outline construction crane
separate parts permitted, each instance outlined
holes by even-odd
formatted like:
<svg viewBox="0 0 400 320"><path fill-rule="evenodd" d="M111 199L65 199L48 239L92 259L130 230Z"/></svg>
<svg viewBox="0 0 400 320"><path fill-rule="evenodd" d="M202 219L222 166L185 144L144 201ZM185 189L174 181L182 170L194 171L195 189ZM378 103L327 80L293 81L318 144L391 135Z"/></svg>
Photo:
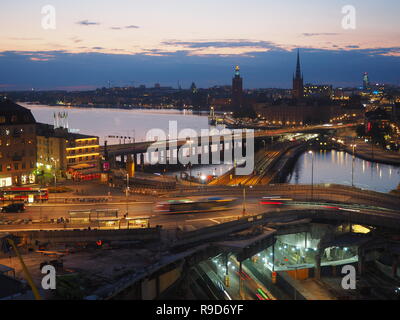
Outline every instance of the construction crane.
<svg viewBox="0 0 400 320"><path fill-rule="evenodd" d="M5 240L12 247L16 255L20 261L23 271L27 281L31 288L33 293L36 300L42 300L42 299L36 286L30 274L16 245L15 242L12 237L8 236L7 236L2 239ZM5 246L4 242L1 247L3 248L3 251L7 251L9 249Z"/></svg>

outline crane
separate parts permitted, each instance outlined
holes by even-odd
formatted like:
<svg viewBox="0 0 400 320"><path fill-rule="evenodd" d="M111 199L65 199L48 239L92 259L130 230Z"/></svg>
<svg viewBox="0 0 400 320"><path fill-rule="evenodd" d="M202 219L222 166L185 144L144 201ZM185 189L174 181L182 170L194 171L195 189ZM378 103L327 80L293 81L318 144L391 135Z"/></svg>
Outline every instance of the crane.
<svg viewBox="0 0 400 320"><path fill-rule="evenodd" d="M29 271L25 264L21 255L12 237L8 236L5 236L7 237L3 238L13 249L16 255L20 261L21 265L27 281L31 288L33 293L36 300L42 300L42 299ZM8 250L4 244L4 242L2 246L4 251Z"/></svg>

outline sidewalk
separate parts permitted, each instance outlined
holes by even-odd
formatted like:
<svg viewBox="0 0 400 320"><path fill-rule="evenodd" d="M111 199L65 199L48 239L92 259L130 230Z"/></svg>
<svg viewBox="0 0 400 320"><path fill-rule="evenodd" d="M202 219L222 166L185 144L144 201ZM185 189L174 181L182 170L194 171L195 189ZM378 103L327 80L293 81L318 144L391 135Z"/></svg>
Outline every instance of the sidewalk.
<svg viewBox="0 0 400 320"><path fill-rule="evenodd" d="M378 146L376 146L359 139L357 139L354 143L358 146L355 149L355 155L360 158L365 160L382 163L392 165L400 165L400 152L387 151ZM348 141L344 147L347 152L351 154L353 153L353 149L349 146L354 142Z"/></svg>

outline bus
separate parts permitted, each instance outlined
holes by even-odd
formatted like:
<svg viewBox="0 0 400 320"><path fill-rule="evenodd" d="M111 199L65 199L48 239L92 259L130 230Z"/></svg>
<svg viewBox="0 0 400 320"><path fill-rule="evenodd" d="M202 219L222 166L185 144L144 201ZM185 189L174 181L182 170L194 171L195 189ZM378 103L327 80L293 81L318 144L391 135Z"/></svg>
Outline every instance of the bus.
<svg viewBox="0 0 400 320"><path fill-rule="evenodd" d="M4 188L0 190L0 201L15 201L32 202L47 201L49 197L48 196L48 189L44 188L19 187L13 187L9 188Z"/></svg>
<svg viewBox="0 0 400 320"><path fill-rule="evenodd" d="M214 197L196 200L188 199L175 200L171 200L164 202L160 202L156 204L155 209L156 212L173 214L174 213L190 213L211 212L215 211L228 210L236 204L237 198L230 198Z"/></svg>

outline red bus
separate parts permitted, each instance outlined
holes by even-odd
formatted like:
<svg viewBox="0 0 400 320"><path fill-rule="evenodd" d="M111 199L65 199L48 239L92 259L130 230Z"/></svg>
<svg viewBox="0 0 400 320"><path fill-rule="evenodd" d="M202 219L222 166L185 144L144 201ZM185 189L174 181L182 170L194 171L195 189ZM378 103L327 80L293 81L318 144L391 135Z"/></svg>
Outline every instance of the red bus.
<svg viewBox="0 0 400 320"><path fill-rule="evenodd" d="M17 187L12 187L10 188L4 188L0 190L0 201L20 201L29 202L33 201L35 202L44 201L48 201L48 189L44 188Z"/></svg>

